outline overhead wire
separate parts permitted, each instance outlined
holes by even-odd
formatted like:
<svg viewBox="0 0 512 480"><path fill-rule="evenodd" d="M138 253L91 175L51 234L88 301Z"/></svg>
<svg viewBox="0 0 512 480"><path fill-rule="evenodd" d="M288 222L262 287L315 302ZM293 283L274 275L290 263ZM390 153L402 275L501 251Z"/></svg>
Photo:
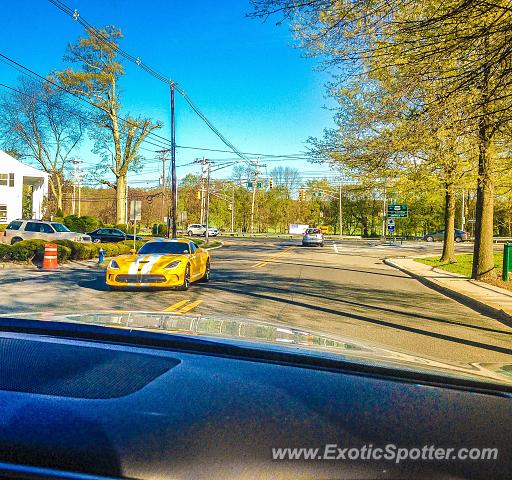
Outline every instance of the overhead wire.
<svg viewBox="0 0 512 480"><path fill-rule="evenodd" d="M182 87L178 83L173 80L142 61L139 56L136 57L128 53L106 37L97 28L90 24L81 16L77 10L73 10L65 4L59 0L47 0L51 3L80 24L91 34L118 53L127 60L137 65L147 73L156 79L174 88L178 92L191 108L203 121L216 136L238 156L248 163L252 161L225 137L196 105Z"/></svg>

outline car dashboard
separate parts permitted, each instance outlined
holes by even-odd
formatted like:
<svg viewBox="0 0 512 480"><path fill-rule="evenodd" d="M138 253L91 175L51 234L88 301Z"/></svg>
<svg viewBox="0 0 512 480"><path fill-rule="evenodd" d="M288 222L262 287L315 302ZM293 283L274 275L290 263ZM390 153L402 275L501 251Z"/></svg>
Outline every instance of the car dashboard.
<svg viewBox="0 0 512 480"><path fill-rule="evenodd" d="M143 479L234 478L338 478L342 479L405 478L507 478L511 470L512 408L510 392L417 379L412 376L397 377L384 370L364 370L341 363L302 361L305 357L284 351L278 354L170 335L127 332L118 329L75 325L55 325L49 330L37 326L37 322L4 322L0 334L0 401L2 416L0 424L0 478L37 478L82 479L131 478ZM331 444L346 448L394 444L404 447L431 445L450 447L498 447L500 456L497 461L466 462L459 461L401 462L354 460L274 460L274 448L321 447Z"/></svg>

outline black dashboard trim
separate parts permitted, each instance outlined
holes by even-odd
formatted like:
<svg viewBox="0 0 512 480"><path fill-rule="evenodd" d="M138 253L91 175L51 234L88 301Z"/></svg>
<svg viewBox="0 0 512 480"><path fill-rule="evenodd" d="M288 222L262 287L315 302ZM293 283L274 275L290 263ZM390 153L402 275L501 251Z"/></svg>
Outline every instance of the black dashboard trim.
<svg viewBox="0 0 512 480"><path fill-rule="evenodd" d="M20 333L87 341L159 349L229 358L244 359L249 361L279 364L298 367L324 370L382 379L388 381L411 383L419 383L428 386L468 391L510 398L512 393L512 386L494 384L408 370L401 370L383 366L363 364L340 358L324 357L320 353L316 355L287 350L284 346L278 350L272 349L258 348L252 344L248 346L224 343L218 338L214 341L188 336L133 329L65 322L31 320L9 317L0 317L0 332Z"/></svg>

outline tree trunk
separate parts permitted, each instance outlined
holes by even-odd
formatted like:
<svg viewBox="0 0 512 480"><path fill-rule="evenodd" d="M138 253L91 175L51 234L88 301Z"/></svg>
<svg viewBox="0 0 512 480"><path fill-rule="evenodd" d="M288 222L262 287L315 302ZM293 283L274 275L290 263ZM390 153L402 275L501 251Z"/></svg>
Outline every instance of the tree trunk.
<svg viewBox="0 0 512 480"><path fill-rule="evenodd" d="M493 243L493 218L494 196L494 184L492 176L493 162L488 133L488 129L484 118L480 119L479 138L479 151L478 174L475 233L474 255L472 269L472 279L494 278L496 274L494 266Z"/></svg>
<svg viewBox="0 0 512 480"><path fill-rule="evenodd" d="M456 263L454 244L455 232L455 201L454 188L452 183L446 183L445 188L445 209L444 222L445 226L444 233L443 249L440 261L447 263Z"/></svg>
<svg viewBox="0 0 512 480"><path fill-rule="evenodd" d="M126 175L121 175L117 178L116 189L116 224L127 224L126 213L126 186L127 184L126 179Z"/></svg>
<svg viewBox="0 0 512 480"><path fill-rule="evenodd" d="M62 183L61 179L58 174L56 175L55 176L55 182L56 184L55 195L57 207L57 210L63 211L63 200Z"/></svg>

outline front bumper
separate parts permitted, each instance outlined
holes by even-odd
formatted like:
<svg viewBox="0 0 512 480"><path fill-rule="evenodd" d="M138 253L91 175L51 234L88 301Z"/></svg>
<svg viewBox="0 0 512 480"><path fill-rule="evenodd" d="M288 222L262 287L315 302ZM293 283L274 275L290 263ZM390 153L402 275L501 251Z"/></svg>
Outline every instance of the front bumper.
<svg viewBox="0 0 512 480"><path fill-rule="evenodd" d="M106 276L106 284L110 286L130 288L137 287L145 288L148 287L173 287L182 286L184 279L184 271L180 272L180 271L143 274L128 274L117 270L107 269Z"/></svg>

